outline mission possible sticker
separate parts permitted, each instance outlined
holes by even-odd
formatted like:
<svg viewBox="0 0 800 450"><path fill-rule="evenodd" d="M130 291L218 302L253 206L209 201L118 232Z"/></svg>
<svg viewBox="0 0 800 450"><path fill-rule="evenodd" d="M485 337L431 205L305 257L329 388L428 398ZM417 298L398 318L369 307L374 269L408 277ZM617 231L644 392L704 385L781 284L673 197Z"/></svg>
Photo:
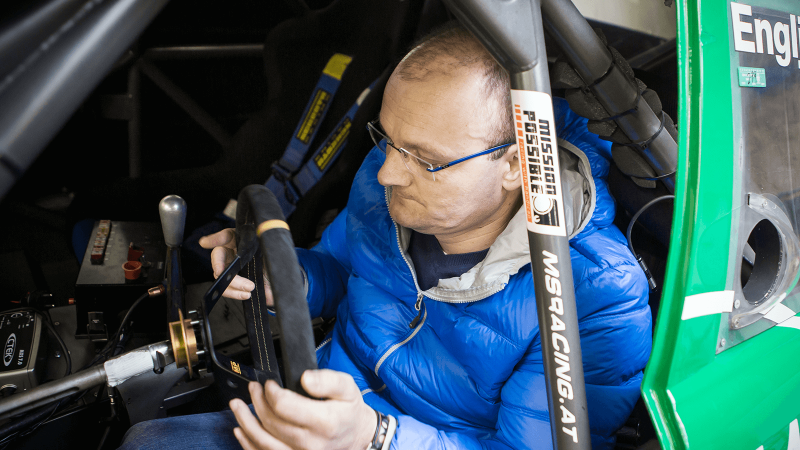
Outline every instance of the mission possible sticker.
<svg viewBox="0 0 800 450"><path fill-rule="evenodd" d="M551 97L545 93L521 90L511 90L520 163L523 177L522 183L528 228L531 232L557 236L567 236L565 224L555 129L555 124Z"/></svg>

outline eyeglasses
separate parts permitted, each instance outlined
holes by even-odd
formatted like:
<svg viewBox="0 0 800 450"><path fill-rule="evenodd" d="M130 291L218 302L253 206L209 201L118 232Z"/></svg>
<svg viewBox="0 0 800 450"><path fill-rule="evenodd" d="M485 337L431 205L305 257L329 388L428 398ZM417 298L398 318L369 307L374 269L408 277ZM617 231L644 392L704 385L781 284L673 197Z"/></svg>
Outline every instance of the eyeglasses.
<svg viewBox="0 0 800 450"><path fill-rule="evenodd" d="M367 124L367 128L372 139L376 146L385 153L387 152L387 145L400 153L404 164L411 173L433 181L436 180L435 173L459 163L479 156L488 154L500 149L510 146L512 143L499 145L459 159L443 164L433 164L419 157L400 147L395 146L392 140L383 132L379 128L379 118Z"/></svg>

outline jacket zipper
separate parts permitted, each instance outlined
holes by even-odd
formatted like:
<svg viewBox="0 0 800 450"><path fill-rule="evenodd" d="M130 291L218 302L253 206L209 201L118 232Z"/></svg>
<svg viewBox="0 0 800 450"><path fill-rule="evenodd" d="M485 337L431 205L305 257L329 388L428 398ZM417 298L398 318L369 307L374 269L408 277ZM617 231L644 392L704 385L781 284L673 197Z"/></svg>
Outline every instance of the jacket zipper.
<svg viewBox="0 0 800 450"><path fill-rule="evenodd" d="M412 329L416 327L421 318L422 313L421 308L423 302L424 296L420 293L418 293L417 301L415 303L415 308L418 312L417 315L412 321L409 325L409 328L413 328Z"/></svg>
<svg viewBox="0 0 800 450"><path fill-rule="evenodd" d="M424 297L420 288L419 287L416 275L403 250L401 244L399 226L393 221L396 231L396 239L400 253L411 273L417 293L417 298L414 307L417 312L417 314L414 319L410 322L409 327L413 329L416 328L420 321L422 314L422 309ZM387 207L388 209L389 202L388 193L388 189L385 189L385 196Z"/></svg>
<svg viewBox="0 0 800 450"><path fill-rule="evenodd" d="M327 338L315 348L315 352L320 350L323 347L330 342L331 342L332 338Z"/></svg>
<svg viewBox="0 0 800 450"><path fill-rule="evenodd" d="M417 293L417 299L415 303L415 309L418 313L408 326L415 330L404 340L391 346L381 357L375 367L374 371L377 376L381 366L392 353L407 343L417 334L424 324L427 317L427 310L423 308L424 296L420 290L415 272L411 266L401 246L399 226L393 221L396 231L396 239L400 253L411 273ZM447 303L467 303L472 301L458 301L439 299L432 297L430 298ZM385 189L385 197L387 208L389 204L388 189ZM505 286L501 286L488 295L493 295L502 290Z"/></svg>
<svg viewBox="0 0 800 450"><path fill-rule="evenodd" d="M421 322L407 338L400 342L395 344L388 349L386 353L381 357L376 365L374 370L375 374L379 376L379 370L381 366L390 355L395 351L404 345L408 342L417 334L424 324L427 316L427 311L424 311L423 316Z"/></svg>
<svg viewBox="0 0 800 450"><path fill-rule="evenodd" d="M396 239L401 255L407 266L410 269L418 295L417 301L415 304L415 308L419 313L412 322L412 324L420 320L421 310L423 302L423 296L422 292L419 288L415 272L412 268L406 257L401 245L399 227L396 222L392 221L396 229ZM452 300L439 298L429 293L428 292L427 297L436 301L453 304L464 303L468 303L480 300ZM482 298L487 298L503 290L505 286L501 285L491 291ZM387 209L389 204L388 189L385 189L385 198ZM409 328L415 328L411 324Z"/></svg>
<svg viewBox="0 0 800 450"><path fill-rule="evenodd" d="M417 293L417 299L414 306L418 313L408 326L415 330L406 338L402 341L391 346L381 357L375 367L374 371L377 376L381 366L389 356L412 339L417 334L424 324L427 317L427 311L423 307L423 303L424 297L419 287L416 275L411 265L406 257L401 245L400 238L400 233L398 225L393 221L396 231L396 239L400 253L411 273ZM389 201L387 188L385 192L386 203L388 208Z"/></svg>

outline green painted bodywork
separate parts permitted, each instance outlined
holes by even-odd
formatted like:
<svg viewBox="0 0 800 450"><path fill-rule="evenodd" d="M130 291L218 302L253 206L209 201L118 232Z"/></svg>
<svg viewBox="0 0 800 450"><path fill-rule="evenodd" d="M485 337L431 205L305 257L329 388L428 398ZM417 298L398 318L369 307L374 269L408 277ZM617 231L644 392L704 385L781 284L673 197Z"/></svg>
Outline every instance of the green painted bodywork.
<svg viewBox="0 0 800 450"><path fill-rule="evenodd" d="M739 129L733 125L741 122L741 113L736 105L739 100L731 86L738 88L738 71L731 67L732 51L729 0L695 1L676 3L678 21L679 99L679 155L672 234L659 316L655 322L655 335L652 354L642 386L642 393L663 448L728 449L787 449L790 423L800 416L800 329L774 326L720 352L720 325L727 322L727 313L716 314L681 320L685 296L730 289L733 282L731 248L737 234L739 199L731 193L741 192L741 182L737 172ZM747 4L785 11L800 9L800 2L742 1Z"/></svg>

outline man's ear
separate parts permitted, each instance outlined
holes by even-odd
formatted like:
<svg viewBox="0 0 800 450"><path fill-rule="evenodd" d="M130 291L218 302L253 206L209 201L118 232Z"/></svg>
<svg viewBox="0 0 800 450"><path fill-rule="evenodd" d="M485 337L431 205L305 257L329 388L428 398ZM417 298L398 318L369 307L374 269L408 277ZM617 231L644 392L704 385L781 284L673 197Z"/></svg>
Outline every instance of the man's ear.
<svg viewBox="0 0 800 450"><path fill-rule="evenodd" d="M503 188L508 191L513 191L521 187L520 176L520 164L518 158L518 148L517 143L508 147L506 152L501 159L502 159L504 168L503 178L502 180Z"/></svg>

